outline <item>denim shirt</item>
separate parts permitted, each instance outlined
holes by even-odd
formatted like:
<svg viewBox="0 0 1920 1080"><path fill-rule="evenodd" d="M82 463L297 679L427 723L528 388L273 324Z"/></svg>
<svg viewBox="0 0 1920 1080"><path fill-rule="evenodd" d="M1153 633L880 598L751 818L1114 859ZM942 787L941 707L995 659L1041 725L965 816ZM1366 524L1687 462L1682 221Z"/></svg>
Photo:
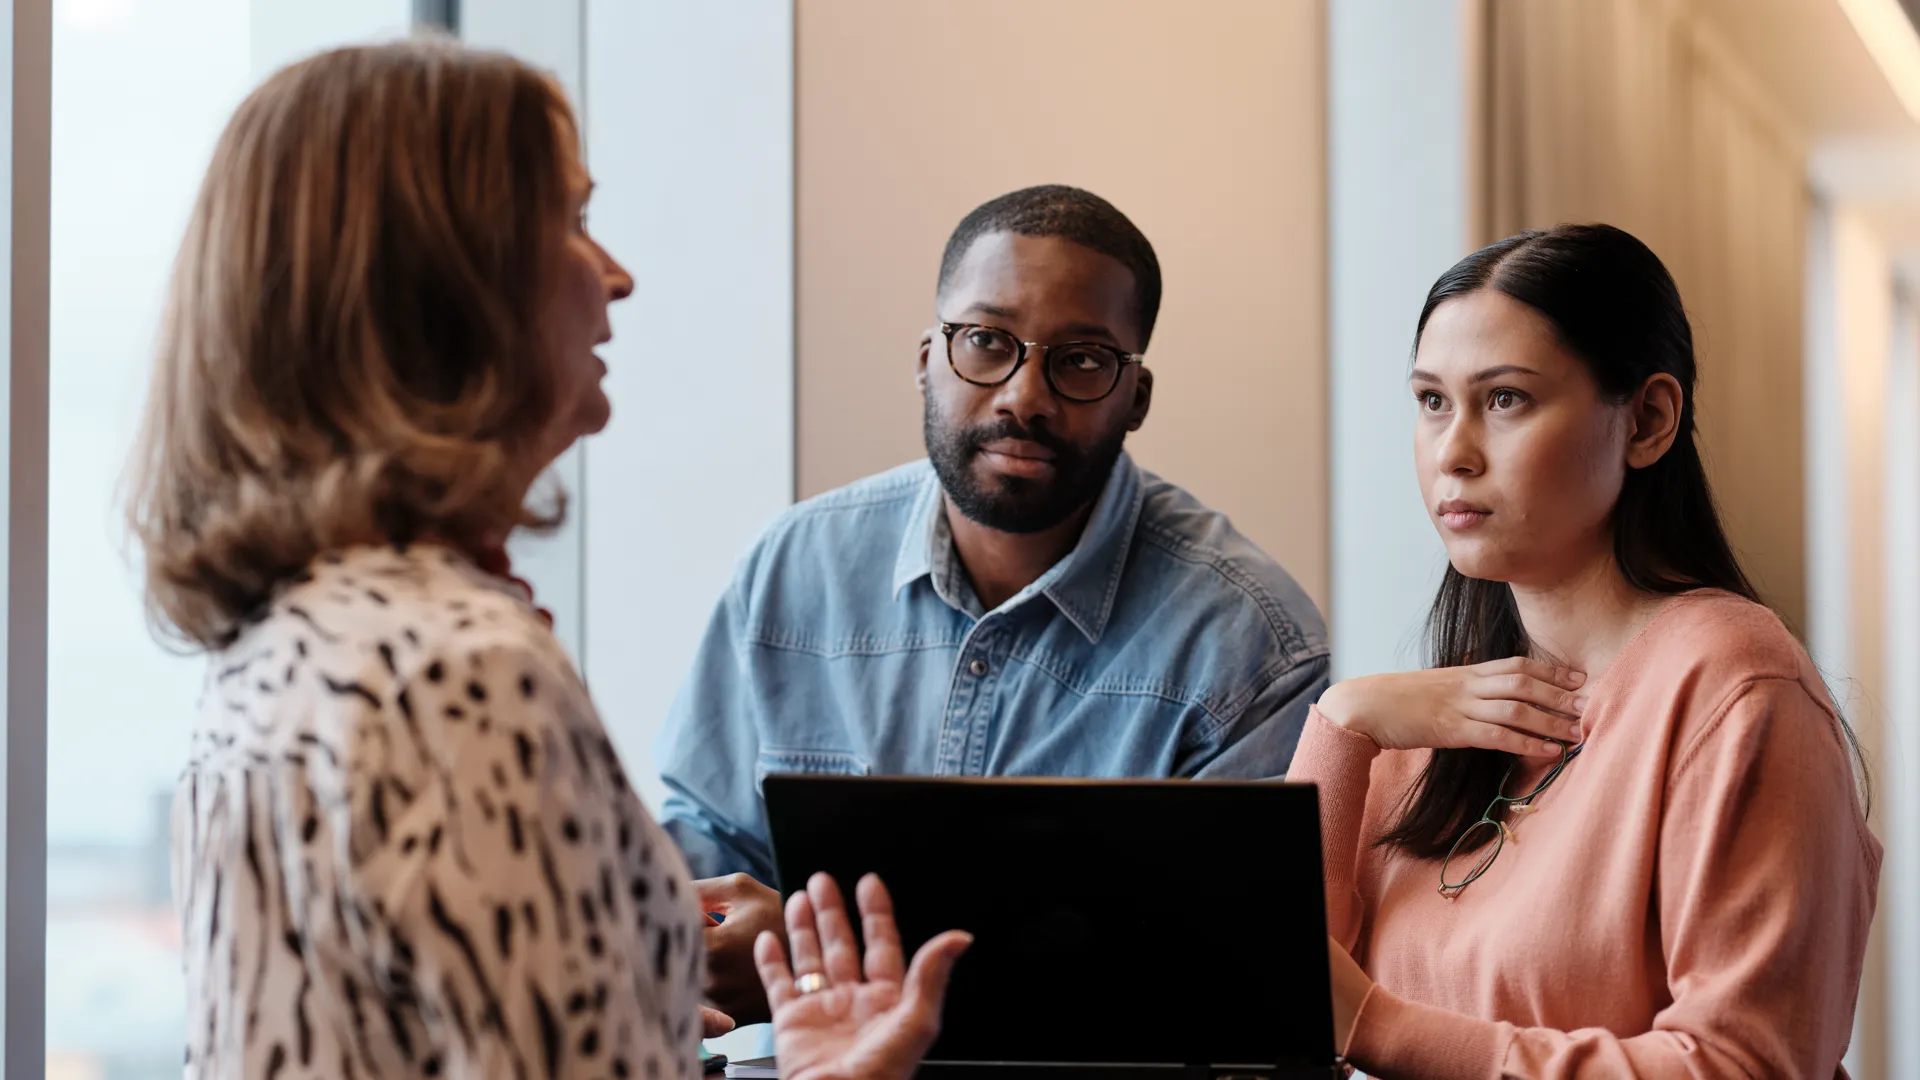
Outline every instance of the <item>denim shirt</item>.
<svg viewBox="0 0 1920 1080"><path fill-rule="evenodd" d="M666 786L665 824L699 878L742 872L770 882L774 873L759 783L767 774L793 772L863 775L1279 778L1286 770L1310 705L1327 684L1328 652L1324 622L1309 598L1279 565L1187 492L1140 469L1123 453L1072 552L994 611L983 611L951 541L939 480L924 459L794 506L773 523L741 562L709 625L656 748Z"/></svg>

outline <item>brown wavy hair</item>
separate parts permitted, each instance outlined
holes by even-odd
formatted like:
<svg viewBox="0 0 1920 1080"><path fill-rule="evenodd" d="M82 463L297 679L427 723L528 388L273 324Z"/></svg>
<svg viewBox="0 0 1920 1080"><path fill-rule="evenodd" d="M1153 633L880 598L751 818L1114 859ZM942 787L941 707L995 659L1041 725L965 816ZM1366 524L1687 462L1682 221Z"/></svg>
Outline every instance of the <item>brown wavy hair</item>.
<svg viewBox="0 0 1920 1080"><path fill-rule="evenodd" d="M436 539L479 546L517 526L550 528L560 520L564 499L545 512L528 508L525 464L553 409L553 389L535 321L549 267L563 240L579 143L571 111L553 78L505 55L468 49L448 40L415 40L322 53L278 72L245 99L220 137L173 269L144 418L126 480L128 525L143 554L148 609L159 631L194 647L224 648L281 584L326 551L354 544Z"/></svg>

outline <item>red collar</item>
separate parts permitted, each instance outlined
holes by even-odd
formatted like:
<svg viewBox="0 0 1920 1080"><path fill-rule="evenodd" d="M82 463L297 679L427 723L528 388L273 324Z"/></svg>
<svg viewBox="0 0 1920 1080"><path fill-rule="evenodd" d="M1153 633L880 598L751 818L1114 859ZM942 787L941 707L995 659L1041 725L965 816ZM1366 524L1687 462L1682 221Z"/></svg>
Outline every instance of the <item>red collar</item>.
<svg viewBox="0 0 1920 1080"><path fill-rule="evenodd" d="M553 626L553 617L551 611L535 603L533 587L530 582L513 574L510 559L503 544L479 550L473 554L475 565L481 570L515 585L523 593L526 600L550 630Z"/></svg>

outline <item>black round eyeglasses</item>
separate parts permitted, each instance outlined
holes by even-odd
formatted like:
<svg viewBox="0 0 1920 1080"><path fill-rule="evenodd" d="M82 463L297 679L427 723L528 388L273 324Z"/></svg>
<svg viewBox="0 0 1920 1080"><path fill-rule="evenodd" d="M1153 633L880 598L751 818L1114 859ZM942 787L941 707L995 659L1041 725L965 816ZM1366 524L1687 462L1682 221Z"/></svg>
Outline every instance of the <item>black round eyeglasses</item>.
<svg viewBox="0 0 1920 1080"><path fill-rule="evenodd" d="M939 327L946 341L949 366L960 379L982 388L1002 385L1013 377L1033 350L1038 350L1046 382L1056 395L1070 401L1085 403L1100 401L1114 392L1127 365L1144 363L1144 354L1129 353L1108 344L1078 341L1055 344L1024 342L1007 330L980 324L942 322Z"/></svg>

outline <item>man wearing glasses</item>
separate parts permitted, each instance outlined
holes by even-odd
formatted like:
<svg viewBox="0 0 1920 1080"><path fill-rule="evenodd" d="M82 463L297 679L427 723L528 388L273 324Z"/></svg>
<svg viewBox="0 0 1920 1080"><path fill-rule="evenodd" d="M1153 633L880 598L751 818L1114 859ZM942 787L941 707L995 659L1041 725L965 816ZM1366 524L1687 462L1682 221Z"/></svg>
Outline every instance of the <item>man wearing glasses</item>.
<svg viewBox="0 0 1920 1080"><path fill-rule="evenodd" d="M1148 416L1155 377L1143 362L1162 292L1158 263L1149 241L1111 204L1083 190L1049 185L1006 194L972 211L952 233L939 268L935 324L921 338L917 360L928 458L799 504L776 521L749 552L717 609L661 739L666 825L702 881L702 902L726 920L708 931L711 997L743 1024L767 1018L750 955L756 933L780 927L780 901L765 885L773 871L758 783L768 773L1266 778L1284 775L1309 707L1327 684L1325 624L1309 599L1280 566L1187 492L1138 468L1122 445Z"/></svg>

